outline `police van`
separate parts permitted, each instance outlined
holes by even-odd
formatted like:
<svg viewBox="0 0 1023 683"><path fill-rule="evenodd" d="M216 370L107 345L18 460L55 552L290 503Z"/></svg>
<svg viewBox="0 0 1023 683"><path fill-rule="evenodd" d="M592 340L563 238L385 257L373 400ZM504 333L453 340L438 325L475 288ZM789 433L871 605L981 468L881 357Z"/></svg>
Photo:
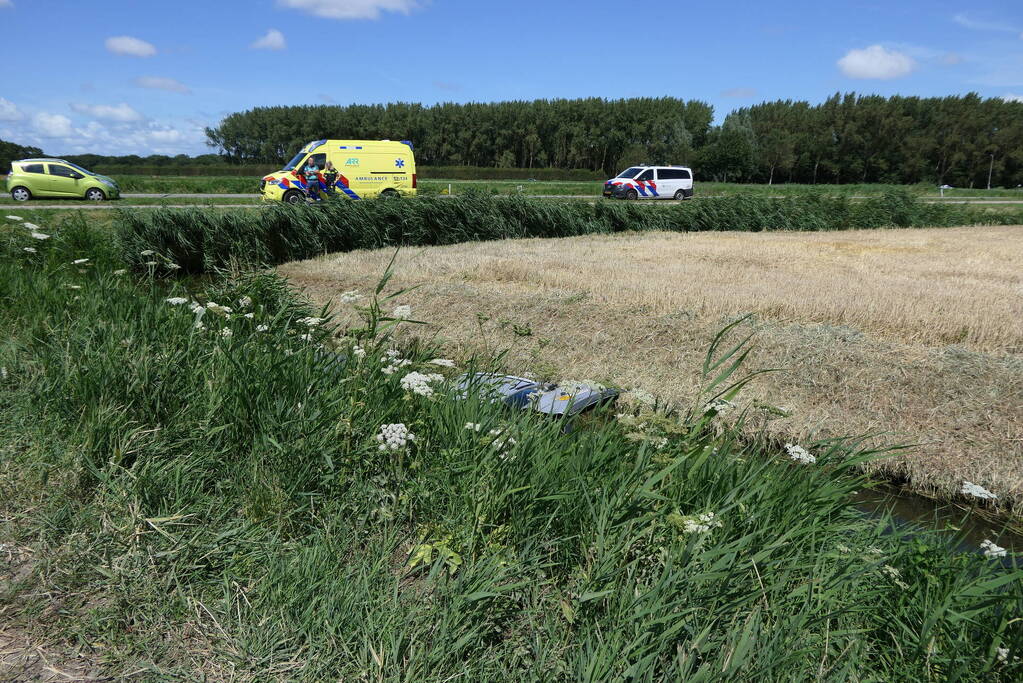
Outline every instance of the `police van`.
<svg viewBox="0 0 1023 683"><path fill-rule="evenodd" d="M412 144L408 141L318 140L309 143L280 171L269 174L262 178L260 189L264 201L281 201L289 203L300 203L337 198L361 199L373 197L414 196L417 190L417 176Z"/></svg>
<svg viewBox="0 0 1023 683"><path fill-rule="evenodd" d="M641 165L628 168L616 177L606 181L603 192L603 197L633 200L642 199L668 199L681 200L693 197L693 175L690 167L678 166L656 166Z"/></svg>

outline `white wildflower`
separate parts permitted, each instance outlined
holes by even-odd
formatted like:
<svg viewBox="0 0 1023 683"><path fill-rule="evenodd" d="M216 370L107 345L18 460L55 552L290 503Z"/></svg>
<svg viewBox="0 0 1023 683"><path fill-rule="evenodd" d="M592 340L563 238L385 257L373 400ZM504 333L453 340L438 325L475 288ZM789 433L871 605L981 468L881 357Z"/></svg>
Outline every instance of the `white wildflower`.
<svg viewBox="0 0 1023 683"><path fill-rule="evenodd" d="M385 353L385 357L380 360L383 365L382 372L386 375L391 375L401 368L411 365L412 361L408 359L404 359L400 358L400 352L393 350L389 350Z"/></svg>
<svg viewBox="0 0 1023 683"><path fill-rule="evenodd" d="M27 229L31 231L35 231L40 230L40 226L30 222L25 222L23 226Z"/></svg>
<svg viewBox="0 0 1023 683"><path fill-rule="evenodd" d="M80 290L82 286L78 285L67 285L65 286L69 289L76 290Z"/></svg>
<svg viewBox="0 0 1023 683"><path fill-rule="evenodd" d="M245 314L241 317L243 317L247 319L253 319L255 314L252 312L250 312Z"/></svg>
<svg viewBox="0 0 1023 683"><path fill-rule="evenodd" d="M239 308L246 308L252 305L252 299L247 296L242 296L237 302Z"/></svg>
<svg viewBox="0 0 1023 683"><path fill-rule="evenodd" d="M37 249L30 247L24 247L23 250L24 251L28 253L37 253Z"/></svg>
<svg viewBox="0 0 1023 683"><path fill-rule="evenodd" d="M661 437L663 438L657 439L653 442L654 446L658 451L664 448L668 445L669 441L667 437Z"/></svg>
<svg viewBox="0 0 1023 683"><path fill-rule="evenodd" d="M430 364L441 367L453 368L456 367L455 363L453 360L438 358L429 361L429 365Z"/></svg>
<svg viewBox="0 0 1023 683"><path fill-rule="evenodd" d="M153 255L156 251L149 249L140 252L141 257L142 256L149 256Z"/></svg>
<svg viewBox="0 0 1023 683"><path fill-rule="evenodd" d="M171 270L177 270L181 268L181 266L175 263L168 263L167 262L166 267Z"/></svg>
<svg viewBox="0 0 1023 683"><path fill-rule="evenodd" d="M691 534L706 533L715 528L720 528L723 524L721 520L716 517L715 513L711 512L705 512L682 519L682 529L684 533Z"/></svg>
<svg viewBox="0 0 1023 683"><path fill-rule="evenodd" d="M405 424L401 423L395 424L386 424L381 426L380 431L376 436L376 440L379 444L378 448L382 451L390 450L395 451L405 448L408 444L416 439L415 435L409 431Z"/></svg>
<svg viewBox="0 0 1023 683"><path fill-rule="evenodd" d="M221 333L220 331L221 336L225 338L229 338L233 336L233 332L231 328L224 327L226 328L222 328Z"/></svg>
<svg viewBox="0 0 1023 683"><path fill-rule="evenodd" d="M265 324L261 324L256 327L256 331L259 332L266 332L269 330L269 326Z"/></svg>
<svg viewBox="0 0 1023 683"><path fill-rule="evenodd" d="M656 403L656 398L650 393L641 389L634 389L626 393L624 397L626 401L636 403L649 408L653 408Z"/></svg>
<svg viewBox="0 0 1023 683"><path fill-rule="evenodd" d="M201 319L197 319L194 324L194 328L200 331L204 331L206 330L206 326L202 323Z"/></svg>
<svg viewBox="0 0 1023 683"><path fill-rule="evenodd" d="M444 381L444 377L440 374L434 373L425 374L417 372L411 372L403 377L400 381L400 385L406 391L418 395L428 397L433 395L435 391L431 383Z"/></svg>
<svg viewBox="0 0 1023 683"><path fill-rule="evenodd" d="M24 221L24 218L20 216L12 215L6 215L5 218L12 221Z"/></svg>
<svg viewBox="0 0 1023 683"><path fill-rule="evenodd" d="M189 302L189 299L184 297L171 297L164 300L171 305L176 306L185 304Z"/></svg>
<svg viewBox="0 0 1023 683"><path fill-rule="evenodd" d="M504 429L491 429L488 434L492 439L491 446L494 450L499 451L503 456L517 444L517 440L511 436L506 434Z"/></svg>
<svg viewBox="0 0 1023 683"><path fill-rule="evenodd" d="M127 273L127 269L120 269L113 271L113 275L117 276L121 276L126 274Z"/></svg>
<svg viewBox="0 0 1023 683"><path fill-rule="evenodd" d="M791 459L798 463L806 465L816 463L816 457L798 445L785 443L785 449Z"/></svg>
<svg viewBox="0 0 1023 683"><path fill-rule="evenodd" d="M30 236L35 239L40 241L45 240L50 238L50 235L42 233L43 232L33 231Z"/></svg>
<svg viewBox="0 0 1023 683"><path fill-rule="evenodd" d="M392 314L392 318L405 320L410 319L412 314L410 305L399 305L393 310Z"/></svg>
<svg viewBox="0 0 1023 683"><path fill-rule="evenodd" d="M361 296L357 290L351 290L343 293L340 297L340 302L343 304L350 304L356 302Z"/></svg>
<svg viewBox="0 0 1023 683"><path fill-rule="evenodd" d="M352 348L352 355L358 358L364 358L366 355L366 350L362 347L357 345Z"/></svg>
<svg viewBox="0 0 1023 683"><path fill-rule="evenodd" d="M733 411L736 407L734 403L723 399L715 399L703 405L703 413L714 412L718 415L724 416Z"/></svg>
<svg viewBox="0 0 1023 683"><path fill-rule="evenodd" d="M468 422L470 423L466 423L464 429L468 431L480 432L483 426L479 423Z"/></svg>
<svg viewBox="0 0 1023 683"><path fill-rule="evenodd" d="M0 367L0 379L6 380L8 377L8 371L6 367Z"/></svg>
<svg viewBox="0 0 1023 683"><path fill-rule="evenodd" d="M836 547L841 553L846 554L851 553L851 548L843 544L837 544Z"/></svg>
<svg viewBox="0 0 1023 683"><path fill-rule="evenodd" d="M304 317L296 321L297 323L306 325L308 327L314 327L318 326L326 320L324 318L308 317Z"/></svg>
<svg viewBox="0 0 1023 683"><path fill-rule="evenodd" d="M156 261L147 261L143 264L145 265L153 267L154 267L160 264Z"/></svg>
<svg viewBox="0 0 1023 683"><path fill-rule="evenodd" d="M962 485L961 492L963 495L967 495L981 499L996 499L997 495L981 486L965 480Z"/></svg>
<svg viewBox="0 0 1023 683"><path fill-rule="evenodd" d="M305 341L312 341L313 339L313 335L311 334L304 334L299 336L300 340Z"/></svg>
<svg viewBox="0 0 1023 683"><path fill-rule="evenodd" d="M997 545L991 541L986 539L981 542L980 547L982 550L985 557L994 558L1006 557L1007 553L1006 549Z"/></svg>
<svg viewBox="0 0 1023 683"><path fill-rule="evenodd" d="M205 305L205 309L210 312L226 317L234 310L229 307L220 305L214 302L209 302Z"/></svg>
<svg viewBox="0 0 1023 683"><path fill-rule="evenodd" d="M88 263L90 259L88 258L79 258L81 259L76 259L72 261L73 266L74 265L80 265Z"/></svg>

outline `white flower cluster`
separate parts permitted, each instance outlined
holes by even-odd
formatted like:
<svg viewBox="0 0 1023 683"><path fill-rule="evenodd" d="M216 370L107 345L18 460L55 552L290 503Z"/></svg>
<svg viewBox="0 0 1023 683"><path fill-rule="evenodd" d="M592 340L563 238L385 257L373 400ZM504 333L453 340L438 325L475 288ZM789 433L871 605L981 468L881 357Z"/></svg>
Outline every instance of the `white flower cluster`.
<svg viewBox="0 0 1023 683"><path fill-rule="evenodd" d="M1001 664L1005 664L1009 663L1010 650L1008 648L1000 647L996 649L996 655L997 661ZM1020 662L1020 657L1013 655L1012 660L1013 664Z"/></svg>
<svg viewBox="0 0 1023 683"><path fill-rule="evenodd" d="M183 305L189 302L189 299L182 297L171 297L166 299L167 303L173 306Z"/></svg>
<svg viewBox="0 0 1023 683"><path fill-rule="evenodd" d="M412 315L411 306L409 305L399 305L392 311L391 317L395 319L404 320L410 319Z"/></svg>
<svg viewBox="0 0 1023 683"><path fill-rule="evenodd" d="M310 317L306 317L297 320L296 322L300 324L306 325L308 327L316 327L323 323L325 320L324 318Z"/></svg>
<svg viewBox="0 0 1023 683"><path fill-rule="evenodd" d="M225 327L223 328L222 328L220 333L222 337L227 338L229 338L233 336L233 332L229 327Z"/></svg>
<svg viewBox="0 0 1023 683"><path fill-rule="evenodd" d="M17 221L19 222L24 220L24 218L20 216L12 215L6 215L5 218L12 221Z"/></svg>
<svg viewBox="0 0 1023 683"><path fill-rule="evenodd" d="M435 373L426 374L417 372L411 372L403 377L400 381L401 387L406 391L418 395L428 397L433 396L435 392L434 387L430 384L443 382L444 378L442 375Z"/></svg>
<svg viewBox="0 0 1023 683"><path fill-rule="evenodd" d="M794 461L801 464L807 465L816 463L816 457L798 445L785 443L785 449L789 457Z"/></svg>
<svg viewBox="0 0 1023 683"><path fill-rule="evenodd" d="M715 399L703 405L703 413L707 413L713 411L718 415L725 416L736 408L735 404L729 401L722 399Z"/></svg>
<svg viewBox="0 0 1023 683"><path fill-rule="evenodd" d="M386 375L392 375L401 368L411 365L412 361L407 359L400 358L400 352L396 350L388 350L380 360L383 365L382 372Z"/></svg>
<svg viewBox="0 0 1023 683"><path fill-rule="evenodd" d="M656 399L651 393L641 389L635 389L628 391L624 398L629 402L635 403L648 408L654 408L656 404Z"/></svg>
<svg viewBox="0 0 1023 683"><path fill-rule="evenodd" d="M712 511L691 516L683 519L683 532L689 534L695 534L706 533L715 528L720 528L723 524Z"/></svg>
<svg viewBox="0 0 1023 683"><path fill-rule="evenodd" d="M356 302L361 296L357 290L351 290L343 293L340 297L340 302L343 304L351 304Z"/></svg>
<svg viewBox="0 0 1023 683"><path fill-rule="evenodd" d="M218 304L214 302L208 302L205 306L205 310L229 319L233 309L229 307Z"/></svg>
<svg viewBox="0 0 1023 683"><path fill-rule="evenodd" d="M45 240L50 238L50 235L49 235L35 230L31 232L31 237L40 241Z"/></svg>
<svg viewBox="0 0 1023 683"><path fill-rule="evenodd" d="M997 495L981 486L965 480L962 485L961 492L964 495L968 495L980 499L996 499Z"/></svg>
<svg viewBox="0 0 1023 683"><path fill-rule="evenodd" d="M902 580L901 572L895 567L886 564L881 568L882 573L889 577L901 589L906 590L910 588L910 586Z"/></svg>
<svg viewBox="0 0 1023 683"><path fill-rule="evenodd" d="M37 253L36 249L32 247L23 247L23 251L27 253Z"/></svg>
<svg viewBox="0 0 1023 683"><path fill-rule="evenodd" d="M481 431L482 427L481 423L474 423L470 422L465 424L465 430L470 431L477 432L477 433Z"/></svg>
<svg viewBox="0 0 1023 683"><path fill-rule="evenodd" d="M242 296L237 302L239 308L246 308L252 305L253 302L251 298L247 296Z"/></svg>
<svg viewBox="0 0 1023 683"><path fill-rule="evenodd" d="M428 361L429 364L441 367L453 368L457 366L453 360L438 358Z"/></svg>
<svg viewBox="0 0 1023 683"><path fill-rule="evenodd" d="M511 436L506 434L504 429L491 429L488 434L492 439L491 444L492 449L499 451L503 456L517 444L517 440Z"/></svg>
<svg viewBox="0 0 1023 683"><path fill-rule="evenodd" d="M74 265L83 265L88 263L90 259L88 258L79 258L81 259L76 259L72 261L73 266Z"/></svg>
<svg viewBox="0 0 1023 683"><path fill-rule="evenodd" d="M400 450L406 447L408 443L415 440L416 436L408 430L405 424L401 423L395 424L386 424L381 426L380 433L376 435L376 440L379 444L378 449L382 451L390 450L395 451Z"/></svg>
<svg viewBox="0 0 1023 683"><path fill-rule="evenodd" d="M362 346L355 345L352 350L352 355L360 359L365 357L367 352Z"/></svg>
<svg viewBox="0 0 1023 683"><path fill-rule="evenodd" d="M980 547L982 550L985 557L994 558L1006 557L1007 553L1006 549L997 545L991 541L986 539L981 542Z"/></svg>
<svg viewBox="0 0 1023 683"><path fill-rule="evenodd" d="M257 325L256 330L258 332L266 332L270 330L269 325L263 324L259 324L261 325Z"/></svg>

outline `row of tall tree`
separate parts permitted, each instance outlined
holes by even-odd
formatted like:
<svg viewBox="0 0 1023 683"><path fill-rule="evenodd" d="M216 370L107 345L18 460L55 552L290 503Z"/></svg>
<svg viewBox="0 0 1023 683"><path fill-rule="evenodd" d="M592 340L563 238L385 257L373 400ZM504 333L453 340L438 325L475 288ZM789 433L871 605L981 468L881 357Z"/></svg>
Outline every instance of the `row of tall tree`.
<svg viewBox="0 0 1023 683"><path fill-rule="evenodd" d="M705 102L667 98L549 100L427 105L414 104L266 107L233 114L206 132L210 143L233 161L278 163L310 140L324 137L409 139L415 143L418 160L426 165L583 168L611 173L632 163L682 163L694 166L699 178L753 182L849 183L856 182L914 183L921 182L973 186L1015 186L1023 182L1023 103L983 98L975 94L939 98L866 96L838 93L819 104L789 100L769 102L732 111L719 126L712 126L713 108Z"/></svg>

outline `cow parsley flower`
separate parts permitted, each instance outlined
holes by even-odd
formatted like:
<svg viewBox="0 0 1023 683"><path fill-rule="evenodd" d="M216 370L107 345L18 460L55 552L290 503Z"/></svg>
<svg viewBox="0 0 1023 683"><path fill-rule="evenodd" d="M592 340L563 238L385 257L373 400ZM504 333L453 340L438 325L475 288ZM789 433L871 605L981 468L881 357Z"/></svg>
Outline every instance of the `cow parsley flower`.
<svg viewBox="0 0 1023 683"><path fill-rule="evenodd" d="M127 273L127 269L120 269L113 271L113 275L117 276L121 276L126 274Z"/></svg>
<svg viewBox="0 0 1023 683"><path fill-rule="evenodd" d="M259 324L261 325L257 325L256 330L258 332L266 332L269 330L269 326L265 324Z"/></svg>
<svg viewBox="0 0 1023 683"><path fill-rule="evenodd" d="M991 541L986 539L981 542L980 547L982 550L985 557L994 558L1006 557L1007 553L1006 549L997 545Z"/></svg>
<svg viewBox="0 0 1023 683"><path fill-rule="evenodd" d="M33 231L30 236L35 239L40 241L45 240L50 238L50 235L42 233L43 232Z"/></svg>
<svg viewBox="0 0 1023 683"><path fill-rule="evenodd" d="M159 265L160 264L156 261L147 261L143 264L152 267Z"/></svg>
<svg viewBox="0 0 1023 683"><path fill-rule="evenodd" d="M388 450L395 451L406 448L409 442L413 442L417 437L402 423L386 424L381 426L380 431L376 436L376 440L379 444L378 449L383 452Z"/></svg>
<svg viewBox="0 0 1023 683"><path fill-rule="evenodd" d="M40 226L30 222L25 222L23 226L27 229L31 231L35 231L40 230Z"/></svg>
<svg viewBox="0 0 1023 683"><path fill-rule="evenodd" d="M881 568L881 572L887 576L900 588L904 590L909 589L909 585L901 580L901 572L895 567L886 564Z"/></svg>
<svg viewBox="0 0 1023 683"><path fill-rule="evenodd" d="M175 263L168 263L164 266L170 270L177 270L181 268L181 266Z"/></svg>
<svg viewBox="0 0 1023 683"><path fill-rule="evenodd" d="M140 252L140 255L146 257L151 256L156 253L155 252L154 250L148 249Z"/></svg>
<svg viewBox="0 0 1023 683"><path fill-rule="evenodd" d="M243 314L242 318L243 317L247 319L254 319L254 315L256 315L252 312L248 312L250 313Z"/></svg>
<svg viewBox="0 0 1023 683"><path fill-rule="evenodd" d="M785 449L792 460L798 463L806 465L816 463L816 457L798 445L785 443Z"/></svg>
<svg viewBox="0 0 1023 683"><path fill-rule="evenodd" d="M466 423L464 429L468 431L480 432L483 426L479 423L468 422L470 423Z"/></svg>
<svg viewBox="0 0 1023 683"><path fill-rule="evenodd" d="M495 450L499 452L504 456L517 444L517 440L506 433L505 429L493 429L489 431L488 436L492 438L491 447Z"/></svg>
<svg viewBox="0 0 1023 683"><path fill-rule="evenodd" d="M305 325L308 327L314 327L318 326L326 320L324 318L308 317L304 317L296 321L297 323Z"/></svg>
<svg viewBox="0 0 1023 683"><path fill-rule="evenodd" d="M447 359L437 358L429 361L428 363L436 366L443 367L452 368L456 367L455 361Z"/></svg>
<svg viewBox="0 0 1023 683"><path fill-rule="evenodd" d="M24 251L28 253L37 253L37 249L30 247L24 247L23 250Z"/></svg>
<svg viewBox="0 0 1023 683"><path fill-rule="evenodd" d="M410 305L398 305L393 311L391 317L396 319L405 320L410 319L412 314Z"/></svg>
<svg viewBox="0 0 1023 683"><path fill-rule="evenodd" d="M188 303L189 299L182 297L171 297L166 299L166 302L174 306L182 305Z"/></svg>
<svg viewBox="0 0 1023 683"><path fill-rule="evenodd" d="M687 534L699 534L706 533L715 528L719 528L724 524L712 511L686 517L681 520L682 524L682 531Z"/></svg>
<svg viewBox="0 0 1023 683"><path fill-rule="evenodd" d="M706 403L703 407L703 413L715 412L717 415L724 416L731 412L736 408L735 404L729 401L719 398Z"/></svg>
<svg viewBox="0 0 1023 683"><path fill-rule="evenodd" d="M252 300L249 296L244 296L237 300L238 308L246 308L252 305Z"/></svg>
<svg viewBox="0 0 1023 683"><path fill-rule="evenodd" d="M961 492L964 495L968 495L980 499L997 499L997 495L981 486L965 480L962 485Z"/></svg>
<svg viewBox="0 0 1023 683"><path fill-rule="evenodd" d="M386 375L392 375L399 369L411 365L412 361L407 359L400 358L400 352L393 350L388 350L380 361L384 366L381 371Z"/></svg>
<svg viewBox="0 0 1023 683"><path fill-rule="evenodd" d="M400 381L401 387L406 391L418 395L429 397L434 395L435 391L431 383L444 381L444 377L440 374L434 373L425 374L417 372L411 372L403 377Z"/></svg>
<svg viewBox="0 0 1023 683"><path fill-rule="evenodd" d="M351 290L347 291L340 295L340 302L343 304L351 304L356 302L361 296L357 290Z"/></svg>
<svg viewBox="0 0 1023 683"><path fill-rule="evenodd" d="M229 338L233 336L233 332L231 328L224 327L226 328L222 328L221 333L220 331L221 336L225 338Z"/></svg>
<svg viewBox="0 0 1023 683"><path fill-rule="evenodd" d="M79 258L81 259L76 259L72 261L73 266L74 265L80 265L88 263L90 259L88 258Z"/></svg>
<svg viewBox="0 0 1023 683"><path fill-rule="evenodd" d="M625 397L624 397L627 402L631 402L647 408L653 408L656 403L656 398L650 393L641 389L634 389L626 393Z"/></svg>
<svg viewBox="0 0 1023 683"><path fill-rule="evenodd" d="M226 317L234 310L229 307L220 305L214 302L208 302L205 306L206 310L215 314Z"/></svg>
<svg viewBox="0 0 1023 683"><path fill-rule="evenodd" d="M12 215L6 215L5 218L12 221L24 221L24 218L20 216Z"/></svg>

